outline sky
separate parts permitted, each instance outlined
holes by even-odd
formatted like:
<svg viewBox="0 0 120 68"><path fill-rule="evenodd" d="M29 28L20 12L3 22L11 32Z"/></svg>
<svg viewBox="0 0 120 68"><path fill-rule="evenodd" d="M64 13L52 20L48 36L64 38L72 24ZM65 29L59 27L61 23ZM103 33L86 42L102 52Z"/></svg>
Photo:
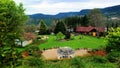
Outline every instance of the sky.
<svg viewBox="0 0 120 68"><path fill-rule="evenodd" d="M102 8L118 5L120 5L120 0L14 0L17 4L22 3L23 3L25 10L26 8L25 13L28 14L34 14L38 13L49 14L53 15L57 14L61 12L78 12L83 9L89 9L98 8Z"/></svg>

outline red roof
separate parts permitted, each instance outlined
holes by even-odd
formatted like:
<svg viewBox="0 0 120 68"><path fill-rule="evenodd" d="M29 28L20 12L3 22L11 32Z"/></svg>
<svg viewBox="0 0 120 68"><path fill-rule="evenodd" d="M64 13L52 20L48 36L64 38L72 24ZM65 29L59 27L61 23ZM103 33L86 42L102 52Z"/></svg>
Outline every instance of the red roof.
<svg viewBox="0 0 120 68"><path fill-rule="evenodd" d="M105 29L101 27L97 27L99 28L90 26L88 27L82 27L80 26L76 28L76 32L89 32L94 29L97 31L102 32L104 32Z"/></svg>

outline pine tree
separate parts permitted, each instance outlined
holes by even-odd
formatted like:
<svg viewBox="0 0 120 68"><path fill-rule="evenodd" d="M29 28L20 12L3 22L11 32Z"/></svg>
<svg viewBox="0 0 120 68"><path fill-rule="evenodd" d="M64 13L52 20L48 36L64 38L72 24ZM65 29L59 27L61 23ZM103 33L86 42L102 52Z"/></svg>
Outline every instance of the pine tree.
<svg viewBox="0 0 120 68"><path fill-rule="evenodd" d="M59 32L63 32L61 33L66 34L66 32L67 30L65 25L63 21L59 20L57 24L56 25L55 30L54 28L54 33L57 34Z"/></svg>
<svg viewBox="0 0 120 68"><path fill-rule="evenodd" d="M47 34L47 26L43 20L41 20L40 23L39 34L42 35Z"/></svg>
<svg viewBox="0 0 120 68"><path fill-rule="evenodd" d="M88 16L86 14L85 16L81 18L81 26L88 26L89 22Z"/></svg>

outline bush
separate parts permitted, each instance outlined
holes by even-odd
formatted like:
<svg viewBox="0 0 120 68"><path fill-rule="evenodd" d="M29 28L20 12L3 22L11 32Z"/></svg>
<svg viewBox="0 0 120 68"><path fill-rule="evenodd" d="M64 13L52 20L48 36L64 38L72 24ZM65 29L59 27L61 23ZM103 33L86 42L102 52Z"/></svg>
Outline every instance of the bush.
<svg viewBox="0 0 120 68"><path fill-rule="evenodd" d="M75 57L77 58L73 58L71 62L71 64L76 66L76 68L85 68L85 64L82 59L83 58L79 58Z"/></svg>
<svg viewBox="0 0 120 68"><path fill-rule="evenodd" d="M29 55L36 57L42 56L41 55L42 51L36 46L31 46L25 49L27 50L24 51L27 51Z"/></svg>
<svg viewBox="0 0 120 68"><path fill-rule="evenodd" d="M39 50L40 49L36 46L30 46L24 50L27 51L31 53L31 52Z"/></svg>
<svg viewBox="0 0 120 68"><path fill-rule="evenodd" d="M28 58L26 62L23 63L25 64L29 64L27 65L33 67L38 68L44 68L44 62L41 58L37 58L31 57L29 58Z"/></svg>
<svg viewBox="0 0 120 68"><path fill-rule="evenodd" d="M120 58L120 53L118 52L112 52L107 55L107 59L111 62L118 62L118 61Z"/></svg>
<svg viewBox="0 0 120 68"><path fill-rule="evenodd" d="M60 33L57 33L56 37L58 38L55 39L60 40L64 39L64 34L62 32L58 32Z"/></svg>
<svg viewBox="0 0 120 68"><path fill-rule="evenodd" d="M105 58L107 57L97 56L93 56L92 61L96 63L105 63L109 61Z"/></svg>
<svg viewBox="0 0 120 68"><path fill-rule="evenodd" d="M106 52L103 50L95 50L94 52L94 50L91 52L89 53L94 56L95 55L102 56L106 56Z"/></svg>
<svg viewBox="0 0 120 68"><path fill-rule="evenodd" d="M71 37L71 36L70 32L67 31L65 35L65 39L70 39Z"/></svg>

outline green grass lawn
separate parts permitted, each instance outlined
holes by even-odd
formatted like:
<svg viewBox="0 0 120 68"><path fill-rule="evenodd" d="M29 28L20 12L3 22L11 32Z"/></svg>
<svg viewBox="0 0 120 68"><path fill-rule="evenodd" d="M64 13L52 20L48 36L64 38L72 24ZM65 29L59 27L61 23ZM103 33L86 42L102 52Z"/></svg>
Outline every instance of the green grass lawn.
<svg viewBox="0 0 120 68"><path fill-rule="evenodd" d="M68 46L74 48L74 49L79 48L94 48L92 49L97 48L98 48L102 46L105 46L105 42L104 38L98 38L90 36L85 36L85 34L81 40L80 37L81 36L74 36L74 39L73 40L65 41L58 41L54 40L57 38L55 36L49 35L49 40L48 38L47 42L44 43L39 45L40 50L41 49L45 48L48 49L46 48L59 47Z"/></svg>

